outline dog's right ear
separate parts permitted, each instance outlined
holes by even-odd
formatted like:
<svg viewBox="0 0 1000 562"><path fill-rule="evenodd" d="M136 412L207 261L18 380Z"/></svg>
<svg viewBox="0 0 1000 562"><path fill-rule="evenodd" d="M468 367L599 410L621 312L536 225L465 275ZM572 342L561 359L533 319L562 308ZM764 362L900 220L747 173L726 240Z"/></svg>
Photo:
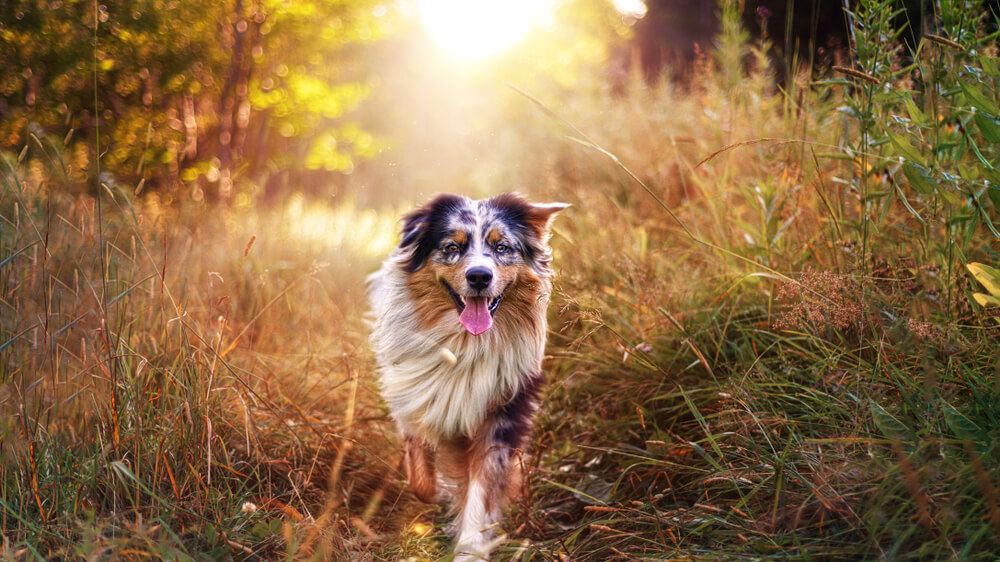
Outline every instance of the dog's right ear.
<svg viewBox="0 0 1000 562"><path fill-rule="evenodd" d="M413 210L404 215L403 219L402 238L399 248L406 252L404 259L406 269L412 273L422 268L431 254L446 234L444 231L448 215L465 204L466 199L455 195L443 194L438 196L423 206Z"/></svg>
<svg viewBox="0 0 1000 562"><path fill-rule="evenodd" d="M401 248L406 248L417 243L423 233L427 228L427 210L425 206L406 213L403 218L402 239L399 246Z"/></svg>

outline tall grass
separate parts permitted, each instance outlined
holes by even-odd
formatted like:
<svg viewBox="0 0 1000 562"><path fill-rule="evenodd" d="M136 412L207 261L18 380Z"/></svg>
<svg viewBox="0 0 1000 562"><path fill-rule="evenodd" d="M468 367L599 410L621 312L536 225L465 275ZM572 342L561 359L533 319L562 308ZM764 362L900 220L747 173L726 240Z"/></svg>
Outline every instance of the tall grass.
<svg viewBox="0 0 1000 562"><path fill-rule="evenodd" d="M0 378L3 384L3 467L0 506L8 554L28 553L42 557L104 556L113 552L171 558L181 554L207 556L302 549L319 539L284 529L284 521L320 520L327 511L319 500L328 496L330 465L339 452L371 429L382 413L373 410L363 334L363 276L392 245L393 219L346 205L332 211L294 200L282 210L257 214L241 208L225 214L167 205L156 194L132 203L130 189L105 181L103 230L98 224L95 200L72 183L72 163L61 160L59 143L40 138L17 158L6 158L0 209L0 284L4 311L0 320ZM360 475L393 469L376 439L340 458L341 474L357 472L353 486L364 489ZM371 475L373 490L382 484Z"/></svg>
<svg viewBox="0 0 1000 562"><path fill-rule="evenodd" d="M669 555L723 557L989 559L1000 549L999 369L996 312L971 300L966 262L997 263L997 58L980 3L938 3L934 32L905 57L886 1L862 0L851 14L856 50L829 76L794 68L784 89L772 85L767 42L750 49L733 4L727 2L717 57L704 56L690 86L633 84L624 96L601 90L560 104L524 99L525 121L542 131L498 158L532 197L574 203L555 225L557 288L551 311L547 393L530 452L529 493L508 515L503 527L513 539L495 555L500 559L603 559ZM0 426L0 513L6 557L73 557L435 559L449 551L436 509L413 500L402 477L394 428L378 401L365 339L363 280L393 245L399 209L370 210L345 202L333 207L296 197L269 209L238 200L231 210L209 209L102 178L102 221L80 159L59 140L42 137L4 159L0 181Z"/></svg>
<svg viewBox="0 0 1000 562"><path fill-rule="evenodd" d="M564 154L570 174L555 190L589 212L561 222L568 255L577 257L563 275L563 323L552 364L558 372L537 449L549 452L537 464L534 512L521 514L537 554L603 558L659 553L836 558L992 558L1000 545L995 402L999 396L995 313L970 304L965 262L996 259L996 201L989 202L994 144L989 141L996 97L994 36L985 31L979 5L940 4L941 30L922 41L911 65L904 66L890 2L861 2L850 15L857 45L851 63L817 84L800 108L753 78L760 65L743 81L729 80L733 69L708 67L686 96L665 85L595 111L576 110L575 128L600 138L599 145L629 168L591 154ZM725 23L716 65L737 59L739 34ZM640 189L652 186L685 226L681 229ZM600 211L594 188L611 205Z"/></svg>

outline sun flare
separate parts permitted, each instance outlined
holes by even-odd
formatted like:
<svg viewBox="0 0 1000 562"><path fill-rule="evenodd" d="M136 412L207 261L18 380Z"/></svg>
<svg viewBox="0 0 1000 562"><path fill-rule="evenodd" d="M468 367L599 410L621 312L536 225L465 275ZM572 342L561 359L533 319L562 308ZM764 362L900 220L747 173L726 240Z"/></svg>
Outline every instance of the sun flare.
<svg viewBox="0 0 1000 562"><path fill-rule="evenodd" d="M432 37L448 51L461 58L474 59L486 58L511 47L524 37L546 12L548 2L533 0L508 0L501 2L486 0L419 0L418 8L421 21Z"/></svg>

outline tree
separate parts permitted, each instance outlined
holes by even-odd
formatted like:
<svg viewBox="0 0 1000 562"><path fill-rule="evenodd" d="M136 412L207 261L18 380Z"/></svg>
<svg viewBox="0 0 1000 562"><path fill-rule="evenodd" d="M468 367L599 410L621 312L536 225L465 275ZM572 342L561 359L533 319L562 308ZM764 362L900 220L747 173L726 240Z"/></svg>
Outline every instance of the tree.
<svg viewBox="0 0 1000 562"><path fill-rule="evenodd" d="M190 184L197 200L203 193L225 203L235 190L251 190L276 171L319 170L333 174L352 169L355 160L372 154L372 138L345 118L367 94L362 69L352 68L348 54L353 46L380 38L391 29L391 12L373 0L296 0L230 0L222 3L199 0L113 0L102 3L30 0L0 3L0 56L9 63L0 78L0 150L19 151L33 135L65 139L71 172L95 177L97 157L111 178L129 184L174 191Z"/></svg>

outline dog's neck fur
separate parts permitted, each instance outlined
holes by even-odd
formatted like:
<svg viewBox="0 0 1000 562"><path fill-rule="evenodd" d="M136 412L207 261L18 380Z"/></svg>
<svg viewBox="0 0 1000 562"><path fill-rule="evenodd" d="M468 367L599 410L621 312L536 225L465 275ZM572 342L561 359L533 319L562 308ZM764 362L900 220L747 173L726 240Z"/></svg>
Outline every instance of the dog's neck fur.
<svg viewBox="0 0 1000 562"><path fill-rule="evenodd" d="M496 326L479 336L470 335L459 322L457 311L452 310L441 316L433 326L421 326L407 284L403 253L398 252L370 280L375 321L371 333L371 342L378 361L381 391L401 429L432 444L442 439L472 434L491 410L499 406L498 399L508 400L516 394L525 378L541 371L546 331L545 313L551 286L550 274L546 266L532 292L534 298L522 303L501 302L496 314Z"/></svg>

